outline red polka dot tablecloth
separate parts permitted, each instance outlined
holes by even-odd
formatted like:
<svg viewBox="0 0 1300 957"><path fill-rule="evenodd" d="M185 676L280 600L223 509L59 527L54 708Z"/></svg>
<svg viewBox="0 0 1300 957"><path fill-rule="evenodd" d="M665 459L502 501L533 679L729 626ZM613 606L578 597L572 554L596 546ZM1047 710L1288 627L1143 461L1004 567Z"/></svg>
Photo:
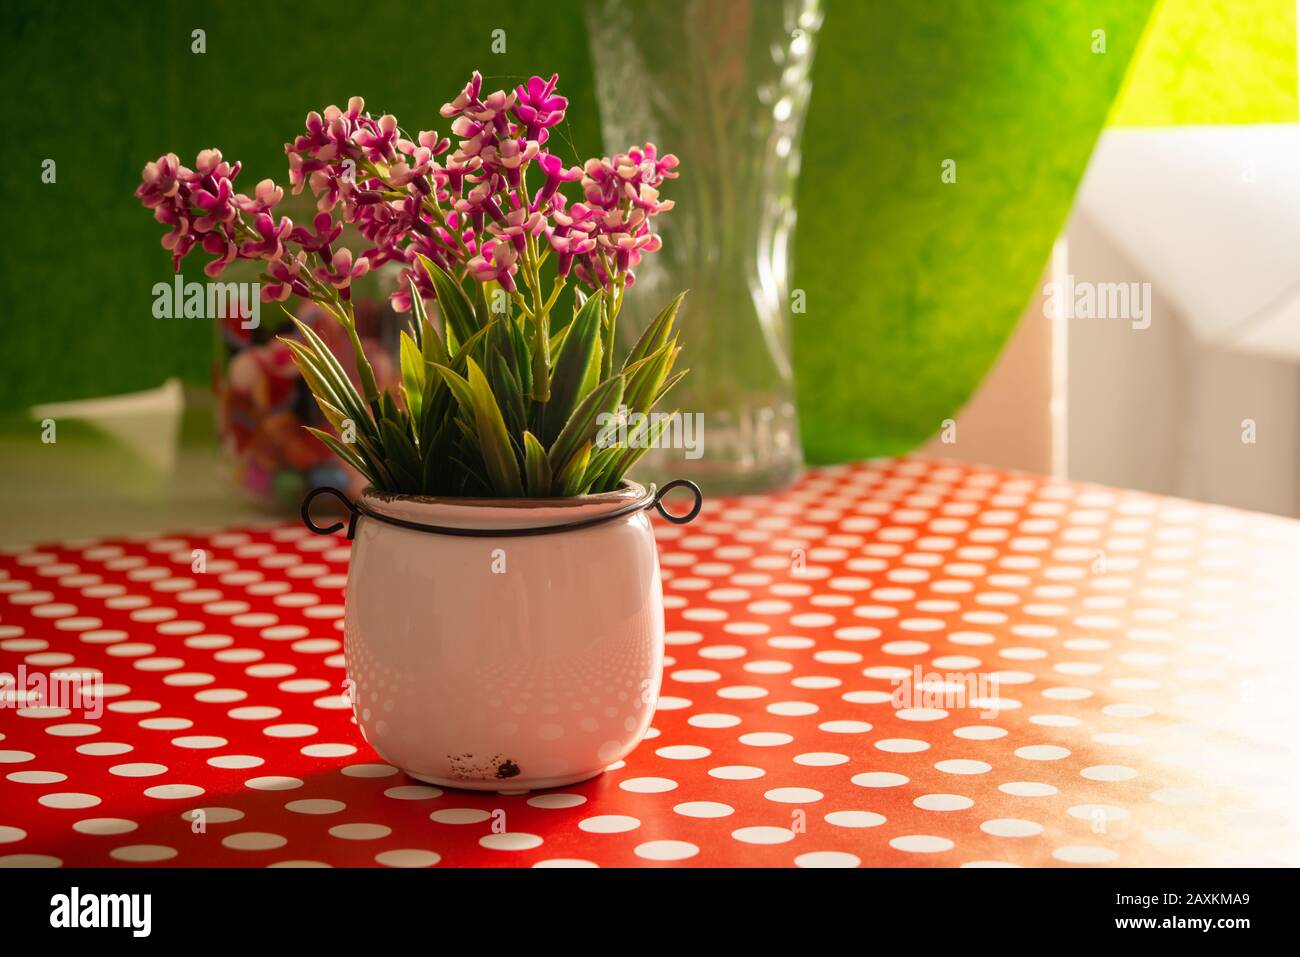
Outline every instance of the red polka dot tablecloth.
<svg viewBox="0 0 1300 957"><path fill-rule="evenodd" d="M0 775L0 866L748 866L1211 865L1300 863L1296 808L1300 634L1300 522L984 468L904 459L817 470L782 494L711 501L688 528L656 523L664 577L668 658L655 722L645 742L597 779L554 791L481 793L427 787L382 763L360 738L344 693L343 594L349 551L346 540L313 536L297 525L45 545L0 553ZM98 712L67 695L70 674L103 675ZM31 699L33 674L48 681L48 697Z"/></svg>

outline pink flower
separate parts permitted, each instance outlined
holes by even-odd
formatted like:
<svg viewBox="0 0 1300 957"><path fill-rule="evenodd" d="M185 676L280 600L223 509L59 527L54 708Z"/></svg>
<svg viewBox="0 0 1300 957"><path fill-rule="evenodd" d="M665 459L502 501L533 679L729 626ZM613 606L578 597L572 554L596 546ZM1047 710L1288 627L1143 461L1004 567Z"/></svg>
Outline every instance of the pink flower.
<svg viewBox="0 0 1300 957"><path fill-rule="evenodd" d="M254 215L268 211L276 205L283 199L284 191L270 179L263 179L256 185L254 197L250 198L242 194L237 194L234 198L235 203L241 212Z"/></svg>
<svg viewBox="0 0 1300 957"><path fill-rule="evenodd" d="M391 161L396 155L396 143L398 139L398 121L392 114L386 114L377 121L361 120L362 127L355 135L353 140L364 152L367 158L376 163Z"/></svg>
<svg viewBox="0 0 1300 957"><path fill-rule="evenodd" d="M478 71L473 71L470 80L455 99L441 107L440 114L445 118L450 118L458 116L462 113L472 104L478 103L478 99L482 84L482 78Z"/></svg>
<svg viewBox="0 0 1300 957"><path fill-rule="evenodd" d="M526 86L518 86L515 93L517 100L513 113L526 129L525 138L544 144L549 136L547 130L563 121L568 103L566 98L553 94L558 82L558 74L553 74L549 81L544 81L538 76L531 77Z"/></svg>
<svg viewBox="0 0 1300 957"><path fill-rule="evenodd" d="M261 286L261 297L264 302L284 301L292 295L306 297L310 295L310 291L300 277L305 260L305 254L299 253L296 257L273 261L267 269L274 282Z"/></svg>
<svg viewBox="0 0 1300 957"><path fill-rule="evenodd" d="M176 196L181 188L182 180L192 174L181 165L176 154L168 153L158 159L145 165L142 172L142 182L135 193L145 208L156 208Z"/></svg>
<svg viewBox="0 0 1300 957"><path fill-rule="evenodd" d="M534 197L533 209L543 207L550 198L555 195L561 183L578 181L582 176L582 171L579 167L565 168L560 157L548 152L538 154L538 164L546 177L544 183Z"/></svg>
<svg viewBox="0 0 1300 957"><path fill-rule="evenodd" d="M240 245L239 254L241 258L275 260L281 258L284 252L284 242L289 239L294 229L292 221L287 217L282 217L278 225L269 213L260 213L255 219L253 229L261 239L246 241Z"/></svg>
<svg viewBox="0 0 1300 957"><path fill-rule="evenodd" d="M238 214L233 200L233 188L230 179L221 179L212 185L212 190L200 187L193 195L193 203L206 213L194 221L194 228L201 233L206 233L218 225L231 222ZM204 183L212 183L212 177L205 176Z"/></svg>
<svg viewBox="0 0 1300 957"><path fill-rule="evenodd" d="M540 235L545 227L545 220L539 212L530 212L521 208L514 208L505 214L503 222L490 224L487 229L493 236L510 242L519 253L524 251L527 237Z"/></svg>
<svg viewBox="0 0 1300 957"><path fill-rule="evenodd" d="M221 232L214 231L206 234L203 238L202 244L204 251L217 257L203 267L205 274L211 278L215 278L219 276L227 265L238 257L238 247L234 241Z"/></svg>
<svg viewBox="0 0 1300 957"><path fill-rule="evenodd" d="M352 280L362 277L369 271L370 263L367 258L359 258L354 265L351 250L341 249L334 252L332 259L313 271L313 275L322 282L327 282L339 290L344 299L348 297Z"/></svg>
<svg viewBox="0 0 1300 957"><path fill-rule="evenodd" d="M513 246L507 242L488 242L483 245L481 253L468 261L467 267L474 279L482 283L496 280L509 294L517 290L513 277L517 270L517 254Z"/></svg>

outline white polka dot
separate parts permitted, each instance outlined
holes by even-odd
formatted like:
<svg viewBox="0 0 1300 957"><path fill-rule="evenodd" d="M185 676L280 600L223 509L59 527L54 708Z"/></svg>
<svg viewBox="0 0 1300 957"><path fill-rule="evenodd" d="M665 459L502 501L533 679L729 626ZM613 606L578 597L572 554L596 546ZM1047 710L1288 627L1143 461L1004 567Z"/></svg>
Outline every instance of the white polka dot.
<svg viewBox="0 0 1300 957"><path fill-rule="evenodd" d="M101 798L91 794L75 792L57 792L42 795L38 798L38 802L45 807L60 809L78 809L92 807L101 803Z"/></svg>
<svg viewBox="0 0 1300 957"><path fill-rule="evenodd" d="M162 845L141 844L119 847L109 852L112 858L126 862L139 863L156 862L173 859L179 854L174 848Z"/></svg>
<svg viewBox="0 0 1300 957"><path fill-rule="evenodd" d="M685 817L700 818L716 818L729 816L734 813L734 808L724 803L709 801L682 802L673 808L674 812Z"/></svg>
<svg viewBox="0 0 1300 957"><path fill-rule="evenodd" d="M111 766L109 770L111 774L124 777L144 777L155 776L166 773L169 769L165 765L153 763L129 763Z"/></svg>
<svg viewBox="0 0 1300 957"><path fill-rule="evenodd" d="M655 753L660 757L671 760L693 760L708 757L711 753L710 749L696 745L673 745L657 749Z"/></svg>
<svg viewBox="0 0 1300 957"><path fill-rule="evenodd" d="M641 826L641 821L634 817L623 815L600 815L583 819L577 823L580 829L589 833L604 834L620 833L636 829Z"/></svg>
<svg viewBox="0 0 1300 957"><path fill-rule="evenodd" d="M861 865L861 859L856 855L847 852L835 851L818 851L804 853L797 856L794 862L799 868L855 868Z"/></svg>
<svg viewBox="0 0 1300 957"><path fill-rule="evenodd" d="M250 851L261 851L278 849L287 843L287 839L280 835L267 832L242 832L229 835L222 839L222 845L233 850Z"/></svg>
<svg viewBox="0 0 1300 957"><path fill-rule="evenodd" d="M0 856L0 868L56 868L62 866L62 862L60 858L48 855L32 854L13 854Z"/></svg>
<svg viewBox="0 0 1300 957"><path fill-rule="evenodd" d="M339 839L360 841L367 840L375 840L386 837L392 833L392 829L386 825L375 823L350 823L331 826L327 832L332 836Z"/></svg>
<svg viewBox="0 0 1300 957"><path fill-rule="evenodd" d="M814 803L821 800L824 796L821 792L811 788L799 787L782 787L768 790L764 793L764 797L774 802L792 804Z"/></svg>
<svg viewBox="0 0 1300 957"><path fill-rule="evenodd" d="M551 792L529 798L526 803L533 807L547 809L567 809L580 806L586 802L587 798L580 794Z"/></svg>
<svg viewBox="0 0 1300 957"><path fill-rule="evenodd" d="M6 775L6 779L15 783L39 785L58 783L67 779L67 775L58 772L34 770L32 771L24 771L12 772Z"/></svg>
<svg viewBox="0 0 1300 957"><path fill-rule="evenodd" d="M119 818L87 818L72 824L73 829L81 833L89 835L106 836L117 835L132 832L138 828L138 824L131 820Z"/></svg>
<svg viewBox="0 0 1300 957"><path fill-rule="evenodd" d="M381 852L374 857L376 862L390 867L417 868L434 866L442 859L439 853L421 849L397 849Z"/></svg>
<svg viewBox="0 0 1300 957"><path fill-rule="evenodd" d="M261 730L269 737L282 738L293 738L310 736L316 734L319 729L314 725L302 723L292 723L267 726Z"/></svg>
<svg viewBox="0 0 1300 957"><path fill-rule="evenodd" d="M232 709L226 713L233 719L254 721L269 720L279 717L282 713L280 709L269 706L244 706Z"/></svg>
<svg viewBox="0 0 1300 957"><path fill-rule="evenodd" d="M827 813L823 819L833 826L853 829L874 827L885 823L886 819L883 815L873 812L857 810L844 810Z"/></svg>
<svg viewBox="0 0 1300 957"><path fill-rule="evenodd" d="M950 794L927 794L915 798L913 802L915 806L924 810L945 812L965 810L973 806L974 801L968 797Z"/></svg>
<svg viewBox="0 0 1300 957"><path fill-rule="evenodd" d="M1016 756L1026 760L1041 761L1053 761L1062 759L1070 755L1069 749L1053 745L1031 745L1018 748L1014 752Z"/></svg>
<svg viewBox="0 0 1300 957"><path fill-rule="evenodd" d="M698 855L700 850L697 845L685 841L660 839L643 843L634 848L634 853L639 857L646 860L667 862L684 860Z"/></svg>
<svg viewBox="0 0 1300 957"><path fill-rule="evenodd" d="M357 752L358 748L354 745L342 743L320 743L303 746L299 752L309 757L326 758L335 758L351 756Z"/></svg>
<svg viewBox="0 0 1300 957"><path fill-rule="evenodd" d="M425 785L407 785L388 788L384 792L385 796L397 800L412 801L433 799L443 795L442 789Z"/></svg>
<svg viewBox="0 0 1300 957"><path fill-rule="evenodd" d="M480 823L489 819L491 815L488 811L474 808L447 808L434 811L430 815L430 819L437 823L457 825Z"/></svg>
<svg viewBox="0 0 1300 957"><path fill-rule="evenodd" d="M716 729L732 727L741 723L741 719L737 716L728 714L703 713L690 716L686 721L690 726L701 728Z"/></svg>
<svg viewBox="0 0 1300 957"><path fill-rule="evenodd" d="M1091 864L1102 864L1112 862L1118 858L1118 854L1112 850L1096 846L1079 845L1062 847L1054 850L1052 856L1056 859L1068 863Z"/></svg>
<svg viewBox="0 0 1300 957"><path fill-rule="evenodd" d="M953 731L954 736L968 740L986 741L999 739L1006 736L1008 732L1002 728L984 725L959 727Z"/></svg>
<svg viewBox="0 0 1300 957"><path fill-rule="evenodd" d="M539 846L543 843L543 839L535 834L520 832L508 833L490 834L480 838L478 843L483 847L491 850L512 851L530 850Z"/></svg>
<svg viewBox="0 0 1300 957"><path fill-rule="evenodd" d="M95 742L81 745L76 748L78 753L90 756L115 756L130 752L134 749L132 745L119 742ZM4 761L1 756L0 761Z"/></svg>
<svg viewBox="0 0 1300 957"><path fill-rule="evenodd" d="M819 730L833 734L863 734L872 730L873 726L868 722L853 720L833 720L819 724Z"/></svg>
<svg viewBox="0 0 1300 957"><path fill-rule="evenodd" d="M204 788L196 785L182 784L171 784L169 785L157 785L145 789L144 794L149 797L162 800L171 800L186 799L196 797L204 793Z"/></svg>
<svg viewBox="0 0 1300 957"><path fill-rule="evenodd" d="M750 780L762 777L767 773L762 769L757 767L740 765L738 766L723 766L710 769L708 773L713 777L724 780Z"/></svg>
<svg viewBox="0 0 1300 957"><path fill-rule="evenodd" d="M207 759L206 763L213 767L236 770L241 769L247 769L260 766L266 762L260 757L248 755L221 755Z"/></svg>
<svg viewBox="0 0 1300 957"><path fill-rule="evenodd" d="M635 793L661 793L673 790L678 787L678 783L670 779L659 777L639 777L625 780L619 783L619 787L624 790Z"/></svg>
<svg viewBox="0 0 1300 957"><path fill-rule="evenodd" d="M1021 838L1036 836L1043 832L1043 827L1038 823L1022 819L1009 818L1007 819L993 819L982 822L979 828L984 832L991 835L1000 837Z"/></svg>
<svg viewBox="0 0 1300 957"><path fill-rule="evenodd" d="M769 845L786 843L794 839L795 833L789 829L780 826L755 826L743 827L732 831L731 835L734 839L743 843L759 845Z"/></svg>
<svg viewBox="0 0 1300 957"><path fill-rule="evenodd" d="M926 835L907 835L892 838L889 845L897 850L912 853L936 853L950 850L955 846L953 841L940 836Z"/></svg>
<svg viewBox="0 0 1300 957"><path fill-rule="evenodd" d="M904 738L891 738L876 741L874 745L877 749L889 753L916 753L930 749L930 744L924 740Z"/></svg>
<svg viewBox="0 0 1300 957"><path fill-rule="evenodd" d="M850 759L847 755L831 752L811 752L794 756L793 761L798 765L810 767L824 767L835 766L847 763Z"/></svg>
<svg viewBox="0 0 1300 957"><path fill-rule="evenodd" d="M339 770L346 776L360 778L374 778L391 776L398 773L398 769L386 764L372 764L352 764Z"/></svg>
<svg viewBox="0 0 1300 957"><path fill-rule="evenodd" d="M540 861L532 865L535 868L596 868L599 866L593 862L584 859L562 858L556 858Z"/></svg>
<svg viewBox="0 0 1300 957"><path fill-rule="evenodd" d="M740 736L738 740L743 744L754 747L774 747L786 745L795 740L792 735L782 732L750 732Z"/></svg>
<svg viewBox="0 0 1300 957"><path fill-rule="evenodd" d="M935 763L934 767L941 772L958 775L971 775L987 773L992 769L989 763L971 759L949 759Z"/></svg>
<svg viewBox="0 0 1300 957"><path fill-rule="evenodd" d="M908 783L909 779L907 776L893 772L865 772L852 776L851 781L856 785L867 788L879 788L896 787Z"/></svg>

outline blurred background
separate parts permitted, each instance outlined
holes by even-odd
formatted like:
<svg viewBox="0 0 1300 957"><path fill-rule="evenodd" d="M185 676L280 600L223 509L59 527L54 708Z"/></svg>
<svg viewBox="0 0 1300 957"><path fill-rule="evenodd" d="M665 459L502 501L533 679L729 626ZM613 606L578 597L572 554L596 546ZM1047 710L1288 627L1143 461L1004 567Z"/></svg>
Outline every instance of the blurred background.
<svg viewBox="0 0 1300 957"><path fill-rule="evenodd" d="M213 527L283 514L311 483L347 480L302 435L313 411L267 328L246 336L232 323L154 318L154 284L172 279L160 228L132 196L144 163L172 150L186 162L211 145L244 164L240 185L286 178L283 144L301 129L305 112L363 94L371 111L396 113L408 127L446 130L437 110L477 67L493 88L558 71L570 105L564 136L573 161L652 139L683 158L661 260L640 277L647 309L661 304L657 290L690 285L684 363L698 372L681 408L704 413L708 491L754 491L788 482L802 466L916 452L1294 515L1300 511L1300 162L1295 0L1024 0L914 3L901 0L562 0L468 9L452 2L394 0L373 10L326 0L311 5L72 3L7 0L1 61L14 135L0 178L6 213L0 281L5 306L0 364L0 543ZM365 328L378 354L391 347L395 323L377 276Z"/></svg>

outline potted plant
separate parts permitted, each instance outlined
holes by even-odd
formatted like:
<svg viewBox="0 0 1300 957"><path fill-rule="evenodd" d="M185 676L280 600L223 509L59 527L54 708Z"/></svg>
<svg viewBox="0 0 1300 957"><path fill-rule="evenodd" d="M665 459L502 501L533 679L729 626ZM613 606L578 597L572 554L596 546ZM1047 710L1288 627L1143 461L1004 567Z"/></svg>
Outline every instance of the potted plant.
<svg viewBox="0 0 1300 957"><path fill-rule="evenodd" d="M260 301L309 300L336 322L351 344L355 367L348 371L313 327L298 321L283 340L331 428L311 433L371 483L355 503L333 488L316 489L303 503L304 522L323 533L307 511L316 495L332 494L347 506L352 550L346 596L345 633L350 692L358 726L379 755L422 781L474 789L541 788L585 780L631 751L649 727L662 676L663 618L660 574L648 506L679 522L695 517L701 501L679 519L658 505L662 494L623 477L674 420L653 411L681 376L674 322L682 296L669 303L620 363L614 358L615 326L641 256L660 247L651 221L673 206L657 192L678 163L650 145L569 168L547 144L568 103L555 92L557 78L534 77L513 91L484 92L477 72L442 112L457 143L427 130L411 138L391 115L371 117L360 98L307 115L306 130L286 146L292 191L310 187L318 206L310 227L273 216L284 190L264 179L250 196L234 191L239 166L206 149L191 171L171 153L146 166L137 196L171 230L163 240L176 265L197 245L214 257L204 270L212 280L234 259L264 260ZM401 268L392 303L411 318L400 344L401 383L395 390L380 388L358 333L350 292L353 279L392 262ZM369 246L356 255L339 243L345 225L353 226Z"/></svg>

